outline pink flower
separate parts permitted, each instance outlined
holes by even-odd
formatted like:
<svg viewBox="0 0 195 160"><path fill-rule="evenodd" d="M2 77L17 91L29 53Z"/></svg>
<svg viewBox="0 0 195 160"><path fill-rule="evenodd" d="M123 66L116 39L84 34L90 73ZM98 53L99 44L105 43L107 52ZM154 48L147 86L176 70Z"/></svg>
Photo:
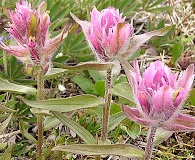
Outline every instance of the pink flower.
<svg viewBox="0 0 195 160"><path fill-rule="evenodd" d="M75 21L80 24L82 28L90 46L96 55L97 58L103 61L108 61L112 59L125 50L127 45L126 45L130 40L132 34L134 30L129 23L125 23L125 18L122 18L122 14L119 14L119 10L113 9L115 8L110 7L110 8L105 9L100 12L95 8L92 10L91 15L91 22L86 21L82 21L72 14L71 14Z"/></svg>
<svg viewBox="0 0 195 160"><path fill-rule="evenodd" d="M5 28L13 37L16 40L17 44L16 46L9 46L5 45L2 41L0 44L0 48L12 54L22 61L28 66L39 65L43 66L46 72L50 66L51 61L51 57L60 44L61 41L65 38L64 33L64 29L61 33L61 34L56 37L51 39L49 36L48 30L50 25L50 18L46 9L47 6L45 2L43 2L39 5L38 10L33 10L31 9L31 5L26 1L20 0L17 4L16 2L16 7L15 11L10 10L9 13L11 21L9 28Z"/></svg>
<svg viewBox="0 0 195 160"><path fill-rule="evenodd" d="M152 126L161 127L167 130L176 131L186 131L195 130L195 118L188 115L182 114L180 112L182 106L187 97L192 84L194 79L194 65L192 64L188 67L184 73L173 73L168 66L164 65L161 61L157 61L151 64L145 71L141 76L137 61L135 61L134 65L135 71L131 72L132 78L131 86L132 86L134 94L137 104L137 108L131 108L128 106L123 106L124 113L132 120L144 126Z"/></svg>

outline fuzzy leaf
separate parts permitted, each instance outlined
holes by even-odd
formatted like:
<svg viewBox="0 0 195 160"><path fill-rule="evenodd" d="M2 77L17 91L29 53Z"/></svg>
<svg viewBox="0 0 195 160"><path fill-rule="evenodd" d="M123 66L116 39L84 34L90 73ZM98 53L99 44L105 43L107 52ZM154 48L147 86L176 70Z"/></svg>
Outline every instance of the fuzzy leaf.
<svg viewBox="0 0 195 160"><path fill-rule="evenodd" d="M11 109L0 104L0 111L9 112L16 112L16 110Z"/></svg>
<svg viewBox="0 0 195 160"><path fill-rule="evenodd" d="M28 133L24 126L24 123L21 119L19 122L19 128L23 136L27 139L31 141L36 144L37 142L37 141L32 135Z"/></svg>
<svg viewBox="0 0 195 160"><path fill-rule="evenodd" d="M179 59L181 54L183 50L183 45L181 43L177 43L173 45L172 51L172 55L173 63L175 64L178 60Z"/></svg>
<svg viewBox="0 0 195 160"><path fill-rule="evenodd" d="M129 125L129 127L127 127L123 125L120 126L120 128L126 132L132 139L134 139L140 134L141 130L141 126L139 124L135 123L131 124L133 125Z"/></svg>
<svg viewBox="0 0 195 160"><path fill-rule="evenodd" d="M155 136L154 141L155 145L162 143L162 142L167 140L174 132L166 130L163 129L163 128L159 128L158 127L157 132Z"/></svg>
<svg viewBox="0 0 195 160"><path fill-rule="evenodd" d="M165 7L151 8L147 9L147 11L152 13L159 14L163 12L172 12L170 11L174 8L171 6L165 6Z"/></svg>
<svg viewBox="0 0 195 160"><path fill-rule="evenodd" d="M67 145L57 146L52 149L54 151L62 151L74 153L85 155L115 155L122 156L126 157L131 158L143 159L144 153L141 149L137 147L132 145L123 144L119 144L101 145L81 145L77 144L75 145Z"/></svg>
<svg viewBox="0 0 195 160"><path fill-rule="evenodd" d="M53 112L54 116L59 119L59 120L73 131L82 139L83 139L85 143L90 144L95 144L95 140L94 138L89 131L88 131L83 127L77 123L70 119L65 115L61 114L63 113L57 112Z"/></svg>
<svg viewBox="0 0 195 160"><path fill-rule="evenodd" d="M109 125L108 130L111 131L115 129L126 117L126 116L123 112L119 112L115 114L109 118Z"/></svg>
<svg viewBox="0 0 195 160"><path fill-rule="evenodd" d="M57 68L51 68L48 72L44 77L44 79L48 80L49 79L56 78L56 77L61 75L65 73L67 71L65 69Z"/></svg>
<svg viewBox="0 0 195 160"><path fill-rule="evenodd" d="M95 82L95 87L94 85L95 90L97 93L99 95L103 97L104 97L105 93L105 81L103 80L99 80Z"/></svg>
<svg viewBox="0 0 195 160"><path fill-rule="evenodd" d="M56 117L47 116L44 121L43 123L44 123L43 127L44 125L44 131L46 131L57 126L60 122Z"/></svg>
<svg viewBox="0 0 195 160"><path fill-rule="evenodd" d="M131 101L132 102L136 101L134 99L134 97L132 91L129 84L127 83L120 83L115 85L114 85L112 89L110 90L113 95L116 95L127 99Z"/></svg>
<svg viewBox="0 0 195 160"><path fill-rule="evenodd" d="M68 66L58 63L54 62L53 65L57 67L73 71L77 71L88 70L96 70L101 71L110 69L113 65L112 63L105 63L91 62L81 63L75 66Z"/></svg>
<svg viewBox="0 0 195 160"><path fill-rule="evenodd" d="M96 97L91 95L78 95L80 96L76 96L67 98L55 99L51 99L39 101L31 101L24 98L20 96L17 97L24 103L30 107L44 109L52 111L66 112L73 111L79 109L89 108L92 107L96 107L100 105L104 104L103 101Z"/></svg>
<svg viewBox="0 0 195 160"><path fill-rule="evenodd" d="M4 153L0 158L0 160L10 160L11 158L12 148L13 144L9 145L9 146Z"/></svg>
<svg viewBox="0 0 195 160"><path fill-rule="evenodd" d="M6 128L10 121L12 117L12 114L10 114L8 118L3 122L0 124L0 135L2 133L5 128Z"/></svg>
<svg viewBox="0 0 195 160"><path fill-rule="evenodd" d="M89 94L93 94L94 92L94 85L89 78L86 78L81 75L78 75L74 76L71 80L79 86L85 93Z"/></svg>
<svg viewBox="0 0 195 160"><path fill-rule="evenodd" d="M22 85L18 85L18 84L11 83L8 81L1 78L0 79L0 91L11 92L19 94L27 94L36 95L36 90L35 88Z"/></svg>

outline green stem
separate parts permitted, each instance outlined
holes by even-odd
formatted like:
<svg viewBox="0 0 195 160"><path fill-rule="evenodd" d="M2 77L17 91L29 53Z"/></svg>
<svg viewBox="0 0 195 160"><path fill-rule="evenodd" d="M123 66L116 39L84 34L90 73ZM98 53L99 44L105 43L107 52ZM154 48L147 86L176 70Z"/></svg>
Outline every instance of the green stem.
<svg viewBox="0 0 195 160"><path fill-rule="evenodd" d="M42 152L43 136L43 116L41 113L37 115L37 119L38 131L38 137L37 152L37 159L40 160L42 159ZM39 100L43 100L44 98L44 71L42 68L41 71L38 73L37 78L37 95L36 99Z"/></svg>
<svg viewBox="0 0 195 160"><path fill-rule="evenodd" d="M101 139L102 141L106 141L108 133L108 127L110 112L110 107L112 95L111 94L109 91L110 87L111 89L112 81L111 83L112 79L112 74L111 76L112 69L108 69L110 70L107 70L106 80L105 89L105 106L103 108L103 115L102 128Z"/></svg>
<svg viewBox="0 0 195 160"><path fill-rule="evenodd" d="M154 144L154 142L153 144L154 139L157 129L157 127L155 126L151 126L149 132L149 134L146 147L145 152L144 160L151 160L152 152Z"/></svg>

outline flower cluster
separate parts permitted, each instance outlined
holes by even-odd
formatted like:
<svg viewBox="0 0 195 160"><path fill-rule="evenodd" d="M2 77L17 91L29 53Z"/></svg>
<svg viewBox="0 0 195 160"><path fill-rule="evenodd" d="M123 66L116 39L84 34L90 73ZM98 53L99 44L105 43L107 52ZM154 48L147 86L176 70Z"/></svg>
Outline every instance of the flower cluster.
<svg viewBox="0 0 195 160"><path fill-rule="evenodd" d="M109 61L110 59L114 59L117 55L125 50L127 46L126 44L129 43L132 34L134 30L130 24L125 22L125 18L122 18L122 14L119 14L119 10L117 10L111 7L104 9L100 12L95 8L92 10L91 15L91 22L86 21L82 21L80 20L72 14L72 16L75 20L76 22L80 24L82 28L88 42L90 46L96 55L97 59L99 59L105 62Z"/></svg>
<svg viewBox="0 0 195 160"><path fill-rule="evenodd" d="M64 37L64 31L60 32L62 33L56 37L51 39L49 36L48 30L50 25L50 18L48 14L48 11L46 11L46 6L47 8L46 2L42 2L39 6L37 11L32 9L30 4L26 1L20 0L20 1L16 3L16 7L15 11L9 9L9 13L11 21L9 25L9 28L5 28L13 37L16 40L17 44L16 46L9 46L5 45L1 40L0 47L0 48L12 54L18 58L18 59L27 64L27 66L40 65L44 68L45 72L49 69L51 61L51 57L52 55L60 44Z"/></svg>
<svg viewBox="0 0 195 160"><path fill-rule="evenodd" d="M135 61L134 66L135 71L131 72L132 78L131 86L132 86L135 98L137 102L137 108L131 108L128 106L123 106L123 109L126 115L132 120L144 126L152 126L161 127L167 130L174 131L186 131L195 130L195 118L188 115L182 114L180 112L181 107L186 99L194 79L194 65L192 64L188 67L184 73L172 73L171 69L160 61L156 61L149 66L141 76L137 61Z"/></svg>

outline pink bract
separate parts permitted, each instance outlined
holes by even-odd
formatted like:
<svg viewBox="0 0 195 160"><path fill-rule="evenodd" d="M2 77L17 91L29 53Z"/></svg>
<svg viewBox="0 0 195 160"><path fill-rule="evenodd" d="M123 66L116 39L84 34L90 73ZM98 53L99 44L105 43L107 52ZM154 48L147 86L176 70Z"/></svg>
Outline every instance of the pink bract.
<svg viewBox="0 0 195 160"><path fill-rule="evenodd" d="M90 46L95 53L97 58L103 61L108 61L112 59L122 52L127 48L127 43L129 43L132 34L134 30L130 24L129 23L125 23L125 18L122 18L122 14L119 13L119 10L117 10L111 7L104 9L100 12L95 8L92 10L91 15L91 22L86 21L82 21L72 14L71 14L75 21L80 24L82 28Z"/></svg>
<svg viewBox="0 0 195 160"><path fill-rule="evenodd" d="M135 71L131 72L132 78L131 84L137 104L137 108L131 108L128 106L123 106L124 113L132 120L144 126L152 126L161 127L168 130L175 131L186 131L195 130L195 118L188 115L182 114L180 112L183 105L187 97L194 79L194 64L189 65L185 72L179 73L173 73L170 68L159 61L156 61L153 63L141 74L139 70L138 62L135 59L134 65Z"/></svg>
<svg viewBox="0 0 195 160"><path fill-rule="evenodd" d="M51 57L60 44L60 43L65 37L64 30L62 31L60 35L51 39L49 36L48 30L50 25L50 18L46 9L47 6L45 1L40 4L37 11L32 9L30 4L26 1L20 0L20 1L16 3L16 8L14 11L10 9L9 13L11 21L9 28L5 28L13 37L16 40L17 44L16 46L9 46L5 45L2 41L0 44L0 48L12 54L27 65L27 66L32 65L39 65L43 66L44 69L46 69L46 73L50 65L51 61Z"/></svg>

